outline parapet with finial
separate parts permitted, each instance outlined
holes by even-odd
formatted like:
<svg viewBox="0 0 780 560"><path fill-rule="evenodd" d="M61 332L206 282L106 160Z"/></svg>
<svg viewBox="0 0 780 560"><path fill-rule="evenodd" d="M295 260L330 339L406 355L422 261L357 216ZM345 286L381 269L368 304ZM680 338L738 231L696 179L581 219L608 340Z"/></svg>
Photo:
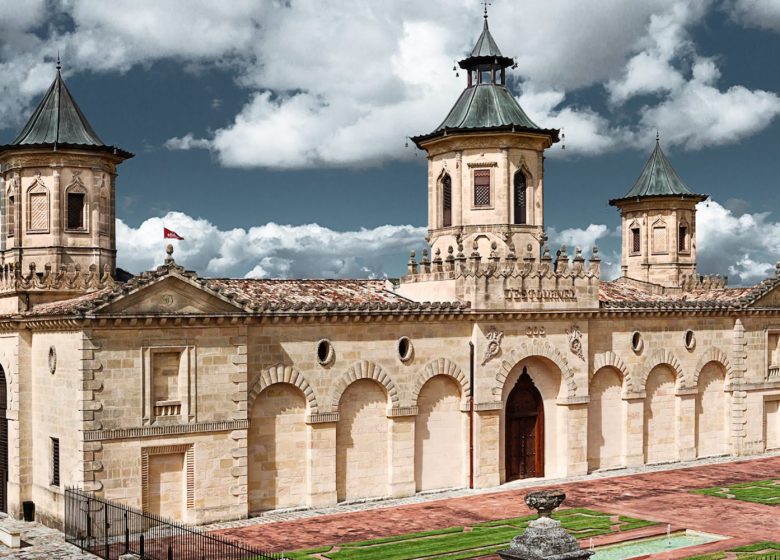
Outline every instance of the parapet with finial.
<svg viewBox="0 0 780 560"><path fill-rule="evenodd" d="M51 264L46 264L42 271L38 271L36 263L29 264L29 271L25 274L17 263L6 264L0 267L0 293L8 293L20 291L27 292L33 291L48 292L89 292L114 286L115 281L107 264L100 273L93 263L86 271L82 270L79 264L63 265L56 271L52 271Z"/></svg>
<svg viewBox="0 0 780 560"><path fill-rule="evenodd" d="M680 282L680 288L685 292L699 290L722 289L728 286L728 276L712 275L703 276L697 275L683 276Z"/></svg>
<svg viewBox="0 0 780 560"><path fill-rule="evenodd" d="M428 261L427 252L424 252L422 267L418 266L413 251L410 259L407 276L402 278L399 293L412 299L425 300L436 298L443 300L455 298L471 302L473 309L497 309L597 308L600 267L599 249L594 246L587 261L578 246L570 260L566 246L560 247L553 262L549 247L544 245L540 259L535 259L531 247L527 247L520 260L512 250L502 258L491 244L489 254L483 255L475 243L467 258L461 245L447 248L447 256L442 259L438 248L432 262Z"/></svg>

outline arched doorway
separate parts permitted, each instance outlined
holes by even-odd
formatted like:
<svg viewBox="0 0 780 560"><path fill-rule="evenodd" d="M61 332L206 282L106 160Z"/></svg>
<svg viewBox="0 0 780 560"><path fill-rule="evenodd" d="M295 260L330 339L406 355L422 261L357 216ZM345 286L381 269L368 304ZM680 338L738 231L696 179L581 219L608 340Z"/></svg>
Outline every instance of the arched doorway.
<svg viewBox="0 0 780 560"><path fill-rule="evenodd" d="M8 431L7 408L7 386L5 374L1 365L0 367L0 512L8 513L7 497L8 477Z"/></svg>
<svg viewBox="0 0 780 560"><path fill-rule="evenodd" d="M525 367L523 372L510 393L506 403L505 426L505 465L507 481L523 478L538 477L544 476L544 412L542 396L529 375Z"/></svg>

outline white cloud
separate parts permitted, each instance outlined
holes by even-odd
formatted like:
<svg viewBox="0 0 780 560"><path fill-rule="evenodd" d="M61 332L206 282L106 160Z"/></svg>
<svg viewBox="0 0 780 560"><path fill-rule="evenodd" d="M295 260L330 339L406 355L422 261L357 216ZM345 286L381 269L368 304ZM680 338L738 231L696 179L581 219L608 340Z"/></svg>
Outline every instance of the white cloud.
<svg viewBox="0 0 780 560"><path fill-rule="evenodd" d="M753 27L763 28L776 31L780 31L780 3L776 0L733 0L730 7L732 15L736 20L748 26Z"/></svg>
<svg viewBox="0 0 780 560"><path fill-rule="evenodd" d="M166 240L161 236L164 226L177 232L185 240L176 242L174 257L178 263L204 276L221 277L290 278L334 278L381 277L388 274L394 264L402 266L409 251L424 246L425 229L402 225L398 226L389 225L355 231L339 232L314 224L295 226L271 223L246 229L221 230L206 219L192 217L180 212L169 212L166 216L148 219L134 228L117 219L118 266L134 273L153 268L163 262Z"/></svg>
<svg viewBox="0 0 780 560"><path fill-rule="evenodd" d="M166 144L171 149L211 149L223 165L238 167L300 168L328 166L363 166L412 157L414 150L403 150L404 136L430 132L444 117L466 80L451 73L452 62L468 52L481 28L477 8L465 0L447 0L345 3L332 0L271 1L141 0L121 5L94 0L55 3L32 2L6 7L0 52L0 123L17 126L32 102L52 81L51 57L61 48L67 74L84 71L122 71L170 58L199 71L213 67L227 68L248 94L242 109L215 132L182 130ZM697 58L689 30L701 22L715 0L684 4L676 0L531 1L522 5L502 1L491 8L490 27L505 55L517 56L518 68L510 84L539 126L565 128L568 154L594 155L619 148L640 145L660 125L667 143L693 149L738 140L767 126L780 110L780 101L774 92L752 91L737 84L717 87L718 70L713 61ZM605 83L614 109L634 97L651 93L658 98L629 116L598 112L574 103L578 89ZM734 0L735 13L761 13L768 18L775 0ZM73 22L72 29L61 26L63 21Z"/></svg>
<svg viewBox="0 0 780 560"><path fill-rule="evenodd" d="M696 231L698 271L702 274L728 274L732 284L752 284L770 275L775 263L780 259L780 223L771 219L770 213L746 213L737 215L717 202L711 200L697 204Z"/></svg>

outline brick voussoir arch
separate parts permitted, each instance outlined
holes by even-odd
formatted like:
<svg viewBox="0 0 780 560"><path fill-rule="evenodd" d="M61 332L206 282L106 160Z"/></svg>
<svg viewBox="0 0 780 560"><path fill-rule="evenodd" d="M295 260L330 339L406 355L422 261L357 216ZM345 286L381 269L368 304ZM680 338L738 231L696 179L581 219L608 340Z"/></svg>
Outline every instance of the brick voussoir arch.
<svg viewBox="0 0 780 560"><path fill-rule="evenodd" d="M592 370L590 373L591 380L597 372L603 368L608 367L618 370L621 374L624 381L630 377L630 373L628 368L621 358L617 354L612 351L605 351L607 352L598 353L594 355Z"/></svg>
<svg viewBox="0 0 780 560"><path fill-rule="evenodd" d="M425 383L433 377L437 375L445 375L451 377L460 385L462 393L462 397L467 397L471 395L471 388L469 380L460 367L448 359L444 358L440 358L430 362L424 367L416 378L411 397L412 406L417 406L417 401L421 390Z"/></svg>
<svg viewBox="0 0 780 560"><path fill-rule="evenodd" d="M265 370L254 384L248 395L247 400L248 408L251 409L252 405L257 397L263 390L272 385L279 383L284 383L293 385L301 390L306 400L309 414L318 414L319 408L315 393L303 374L291 366L286 366L282 364L278 364Z"/></svg>
<svg viewBox="0 0 780 560"><path fill-rule="evenodd" d="M643 392L650 372L656 367L660 365L664 365L668 366L674 371L678 388L688 388L686 376L679 360L674 353L666 349L656 349L649 353L643 363L642 367L638 376L631 376L631 381L630 386L634 392Z"/></svg>
<svg viewBox="0 0 780 560"><path fill-rule="evenodd" d="M357 363L350 367L339 379L334 385L331 394L330 404L332 412L338 412L339 402L342 395L348 386L355 381L363 379L371 379L376 381L384 387L390 400L392 408L399 408L399 398L397 389L395 384L390 377L379 365L369 361L364 360Z"/></svg>
<svg viewBox="0 0 780 560"><path fill-rule="evenodd" d="M693 374L692 386L697 387L700 374L703 368L710 362L716 362L724 368L727 380L733 380L734 371L726 354L718 348L710 347L701 357L697 365Z"/></svg>
<svg viewBox="0 0 780 560"><path fill-rule="evenodd" d="M572 397L576 396L577 387L574 378L574 372L570 369L567 358L548 342L536 340L531 343L524 343L518 348L513 348L506 359L502 361L495 378L495 382L492 391L494 400L501 401L502 391L507 377L516 364L527 358L534 357L541 357L546 358L555 364L559 369L567 390L567 396Z"/></svg>

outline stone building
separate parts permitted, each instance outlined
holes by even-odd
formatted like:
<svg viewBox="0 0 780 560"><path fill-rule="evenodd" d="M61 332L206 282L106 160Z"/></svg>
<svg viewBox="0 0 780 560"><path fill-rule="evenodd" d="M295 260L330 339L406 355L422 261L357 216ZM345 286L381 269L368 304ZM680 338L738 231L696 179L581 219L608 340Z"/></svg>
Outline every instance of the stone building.
<svg viewBox="0 0 780 560"><path fill-rule="evenodd" d="M171 517L195 523L238 518L266 510L317 506L455 487L489 487L522 477L568 477L599 470L722 455L745 456L780 447L780 275L750 287L728 288L722 278L696 275L695 204L703 198L684 185L658 145L633 188L613 202L623 222L623 277L601 282L597 249L549 248L544 233L544 151L558 140L558 130L540 128L524 113L504 83L512 60L501 55L486 22L475 49L461 62L468 84L440 128L412 140L428 154L429 250L413 256L401 281L206 279L180 268L170 254L159 268L130 278L115 267L115 182L118 165L133 154L101 142L58 75L17 140L0 148L3 208L0 303L0 507L18 516L23 501L34 501L39 517L53 524L61 523L63 487L70 484Z"/></svg>

